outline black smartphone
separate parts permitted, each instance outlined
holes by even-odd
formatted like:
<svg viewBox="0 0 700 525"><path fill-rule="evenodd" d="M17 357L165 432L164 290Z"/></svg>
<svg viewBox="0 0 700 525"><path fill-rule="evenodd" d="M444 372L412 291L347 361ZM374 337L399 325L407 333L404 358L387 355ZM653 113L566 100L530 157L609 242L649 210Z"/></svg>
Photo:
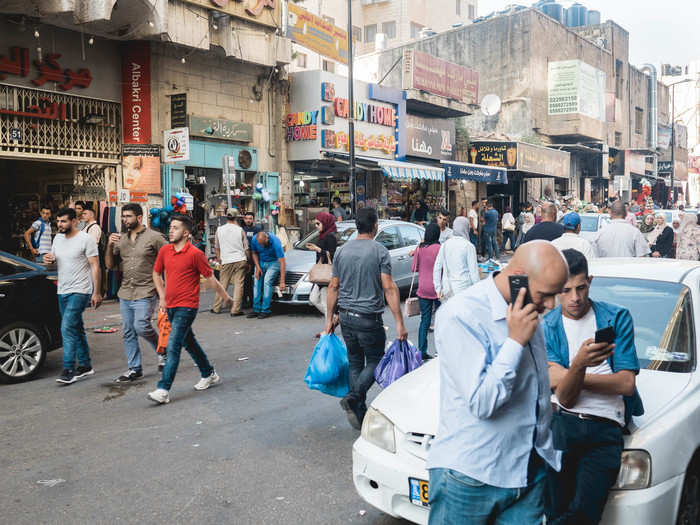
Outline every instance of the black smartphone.
<svg viewBox="0 0 700 525"><path fill-rule="evenodd" d="M596 331L595 336L595 343L606 343L610 344L614 343L616 337L616 333L612 325L607 327Z"/></svg>
<svg viewBox="0 0 700 525"><path fill-rule="evenodd" d="M509 283L511 300L511 304L514 304L518 296L519 292L521 288L526 288L526 293L525 298L523 306L531 303L532 301L528 288L529 281L527 275L510 275L509 278Z"/></svg>

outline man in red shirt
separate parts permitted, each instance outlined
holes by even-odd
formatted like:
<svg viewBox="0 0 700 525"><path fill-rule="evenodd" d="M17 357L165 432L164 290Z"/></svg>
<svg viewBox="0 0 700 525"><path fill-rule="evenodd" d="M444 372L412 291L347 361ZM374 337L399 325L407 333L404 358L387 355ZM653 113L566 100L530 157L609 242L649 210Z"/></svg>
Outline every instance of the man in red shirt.
<svg viewBox="0 0 700 525"><path fill-rule="evenodd" d="M183 345L195 362L201 373L201 380L193 387L197 390L204 390L221 382L196 338L191 328L198 312L200 291L200 275L204 277L209 284L224 299L226 308L232 304L232 299L214 276L203 252L194 247L190 242L194 228L192 220L189 216L179 215L172 217L169 232L170 244L164 246L160 249L153 268L153 280L160 299L160 311L166 311L171 324L171 330L167 346L165 366L156 390L148 394L148 398L158 404L170 403L169 392L175 377L179 363L181 350ZM161 277L165 271L166 281Z"/></svg>

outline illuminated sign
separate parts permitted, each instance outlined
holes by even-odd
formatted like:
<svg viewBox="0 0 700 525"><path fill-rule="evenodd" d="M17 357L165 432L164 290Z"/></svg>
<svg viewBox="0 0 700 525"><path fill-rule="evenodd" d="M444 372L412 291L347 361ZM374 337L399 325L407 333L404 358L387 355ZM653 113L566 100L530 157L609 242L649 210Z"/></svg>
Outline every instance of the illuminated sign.
<svg viewBox="0 0 700 525"><path fill-rule="evenodd" d="M287 128L286 137L287 142L306 140L316 140L317 136L317 122L319 110L314 111L310 111L291 113L287 114L286 121Z"/></svg>
<svg viewBox="0 0 700 525"><path fill-rule="evenodd" d="M396 113L394 107L385 107L367 103L354 102L354 120L367 122L371 124L377 124L392 127L394 127L396 122ZM324 82L322 85L322 100L328 102L333 102L334 111L336 116L343 118L349 118L350 113L349 100L345 98L335 96L335 88L332 82Z"/></svg>

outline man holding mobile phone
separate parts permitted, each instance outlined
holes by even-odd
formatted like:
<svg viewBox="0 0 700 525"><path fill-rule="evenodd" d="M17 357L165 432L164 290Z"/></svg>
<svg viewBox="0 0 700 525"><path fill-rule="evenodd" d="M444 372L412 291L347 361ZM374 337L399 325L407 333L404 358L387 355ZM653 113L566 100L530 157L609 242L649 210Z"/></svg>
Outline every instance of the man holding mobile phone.
<svg viewBox="0 0 700 525"><path fill-rule="evenodd" d="M561 472L549 471L547 497L547 523L559 525L574 523L596 524L600 521L609 490L617 479L623 446L622 430L633 415L641 415L643 411L641 400L635 388L635 377L639 370L634 340L634 325L629 311L619 306L589 299L592 278L588 273L587 258L574 248L562 251L569 267L569 277L559 298L560 305L544 317L550 383L558 409L553 418L552 427L555 448L564 452Z"/></svg>

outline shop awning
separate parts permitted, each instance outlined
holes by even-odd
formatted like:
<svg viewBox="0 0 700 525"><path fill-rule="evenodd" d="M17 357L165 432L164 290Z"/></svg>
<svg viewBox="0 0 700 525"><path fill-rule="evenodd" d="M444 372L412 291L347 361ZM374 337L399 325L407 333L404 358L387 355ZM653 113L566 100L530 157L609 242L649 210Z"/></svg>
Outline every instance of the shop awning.
<svg viewBox="0 0 700 525"><path fill-rule="evenodd" d="M493 167L481 165L448 161L440 161L445 169L448 179L455 180L471 180L481 182L503 184L507 184L507 168Z"/></svg>
<svg viewBox="0 0 700 525"><path fill-rule="evenodd" d="M377 159L379 165L387 176L394 179L406 180L409 179L421 179L437 181L443 181L445 172L444 168L430 166L421 164L416 164L397 161L392 161Z"/></svg>

